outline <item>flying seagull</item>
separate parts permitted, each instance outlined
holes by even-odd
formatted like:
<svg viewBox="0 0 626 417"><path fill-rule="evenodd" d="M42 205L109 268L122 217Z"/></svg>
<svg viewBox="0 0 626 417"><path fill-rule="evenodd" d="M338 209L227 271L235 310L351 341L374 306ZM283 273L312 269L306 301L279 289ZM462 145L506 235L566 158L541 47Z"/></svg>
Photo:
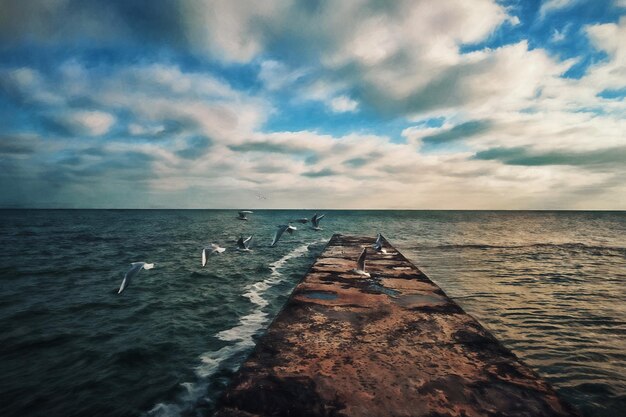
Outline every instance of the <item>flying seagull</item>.
<svg viewBox="0 0 626 417"><path fill-rule="evenodd" d="M287 225L279 225L274 235L273 240L271 246L275 246L278 241L285 231L286 231L292 235L293 231L297 230L297 228L289 224Z"/></svg>
<svg viewBox="0 0 626 417"><path fill-rule="evenodd" d="M148 270L154 268L154 263L150 264L143 262L133 262L130 269L126 273L119 289L118 294L122 293L126 289L130 283L133 277L137 275L142 268Z"/></svg>
<svg viewBox="0 0 626 417"><path fill-rule="evenodd" d="M326 215L324 214L323 214L320 216L317 215L317 213L311 218L312 226L313 230L323 230L319 227L319 223L321 219Z"/></svg>
<svg viewBox="0 0 626 417"><path fill-rule="evenodd" d="M350 271L352 272L365 277L370 277L370 274L365 271L365 262L367 250L367 248L364 248L359 257L357 261L357 268L356 268Z"/></svg>
<svg viewBox="0 0 626 417"><path fill-rule="evenodd" d="M219 253L218 254L223 252L227 249L221 247L216 244L212 244L209 246L205 247L202 251L202 267L206 266L207 261L207 250L211 250L208 254L209 255L213 255L211 254Z"/></svg>
<svg viewBox="0 0 626 417"><path fill-rule="evenodd" d="M247 215L248 214L252 214L253 212L254 211L244 210L238 212L238 217L236 217L240 220L248 220Z"/></svg>
<svg viewBox="0 0 626 417"><path fill-rule="evenodd" d="M242 237L239 238L237 242L237 250L244 251L250 251L249 247L252 239L252 235L246 239Z"/></svg>
<svg viewBox="0 0 626 417"><path fill-rule="evenodd" d="M381 233L378 233L377 236L375 243L374 242L373 246L377 253L378 252L384 254L386 254L387 253L385 249L383 247L382 237Z"/></svg>

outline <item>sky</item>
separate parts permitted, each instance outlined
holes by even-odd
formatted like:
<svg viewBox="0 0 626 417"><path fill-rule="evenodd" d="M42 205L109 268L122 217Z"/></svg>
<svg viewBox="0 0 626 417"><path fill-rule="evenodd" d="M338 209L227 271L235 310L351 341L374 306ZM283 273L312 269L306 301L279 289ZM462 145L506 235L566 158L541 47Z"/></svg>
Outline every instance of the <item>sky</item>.
<svg viewBox="0 0 626 417"><path fill-rule="evenodd" d="M626 0L256 0L106 0L0 0L0 208L281 208L482 209L626 209Z"/></svg>

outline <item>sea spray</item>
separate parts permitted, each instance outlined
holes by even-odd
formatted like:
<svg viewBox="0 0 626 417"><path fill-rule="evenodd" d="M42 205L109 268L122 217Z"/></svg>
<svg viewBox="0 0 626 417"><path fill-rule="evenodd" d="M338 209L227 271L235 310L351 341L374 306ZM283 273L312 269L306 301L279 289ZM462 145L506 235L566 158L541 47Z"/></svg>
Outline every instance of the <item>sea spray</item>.
<svg viewBox="0 0 626 417"><path fill-rule="evenodd" d="M146 414L151 417L173 417L189 411L202 402L210 402L211 398L206 398L209 378L219 370L229 366L234 373L242 361L233 359L238 356L244 357L255 346L254 336L269 323L270 319L268 313L262 310L271 303L266 296L267 290L284 281L285 277L280 270L292 259L302 256L308 252L312 243L307 243L296 248L270 265L271 272L269 277L245 286L243 294L255 307L250 313L240 318L238 324L232 328L221 331L214 336L221 340L234 343L216 351L206 352L200 356L201 363L195 370L197 382L186 382L181 384L185 389L176 402L171 404L159 403Z"/></svg>

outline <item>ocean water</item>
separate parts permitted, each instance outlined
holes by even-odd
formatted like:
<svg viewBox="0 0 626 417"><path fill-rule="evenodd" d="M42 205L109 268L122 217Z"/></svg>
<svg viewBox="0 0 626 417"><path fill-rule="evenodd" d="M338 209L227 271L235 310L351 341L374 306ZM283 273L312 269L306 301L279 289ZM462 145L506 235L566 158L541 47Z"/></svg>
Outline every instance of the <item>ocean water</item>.
<svg viewBox="0 0 626 417"><path fill-rule="evenodd" d="M247 222L237 220L234 210L1 210L0 215L0 415L5 416L210 416L212 403L302 277L333 233L372 235L379 231L522 359L552 383L562 396L580 409L585 416L622 416L626 405L626 212L327 211L319 233L299 224L297 233L284 236L275 248L268 247L276 225L301 217L312 217L313 211L255 211ZM137 261L155 262L155 269L141 272L122 295L116 294L129 263ZM201 268L201 247L213 242L228 248L224 254L210 257L206 268ZM251 253L234 251L235 240L241 236L255 236Z"/></svg>

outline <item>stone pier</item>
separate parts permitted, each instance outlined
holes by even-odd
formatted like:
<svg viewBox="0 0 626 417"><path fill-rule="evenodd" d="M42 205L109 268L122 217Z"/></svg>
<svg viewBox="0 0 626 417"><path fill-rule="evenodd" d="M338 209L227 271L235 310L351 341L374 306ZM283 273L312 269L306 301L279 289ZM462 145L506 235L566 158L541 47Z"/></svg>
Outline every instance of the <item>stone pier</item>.
<svg viewBox="0 0 626 417"><path fill-rule="evenodd" d="M296 417L319 416L463 416L467 417L546 416L578 416L578 412L559 398L551 386L501 344L472 317L466 313L435 284L388 242L384 241L385 253L377 253L372 249L373 238L334 235L311 269L294 290L288 301L248 359L235 375L231 384L218 401L216 416L292 416ZM351 272L363 248L368 248L366 271L372 275L368 278Z"/></svg>

